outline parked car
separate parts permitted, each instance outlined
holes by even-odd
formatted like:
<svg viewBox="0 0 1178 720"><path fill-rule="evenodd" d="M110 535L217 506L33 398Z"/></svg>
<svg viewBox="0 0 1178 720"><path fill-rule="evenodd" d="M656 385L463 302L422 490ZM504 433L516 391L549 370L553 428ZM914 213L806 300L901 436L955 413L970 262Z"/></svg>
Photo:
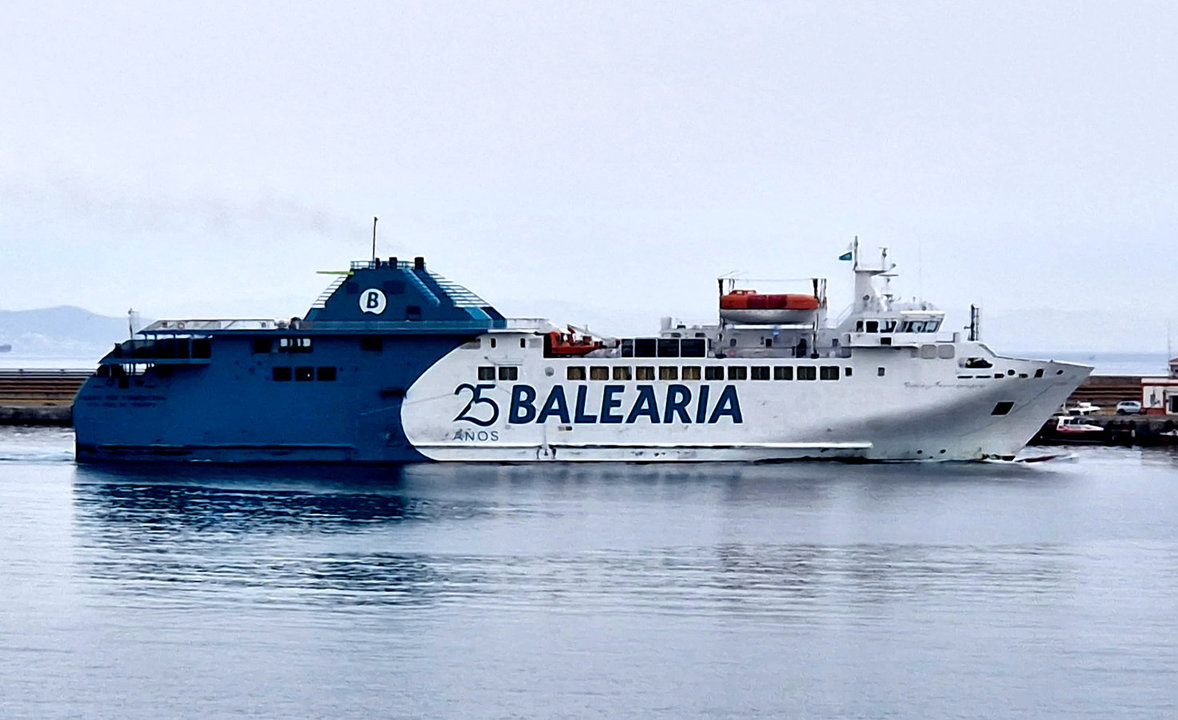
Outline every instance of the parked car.
<svg viewBox="0 0 1178 720"><path fill-rule="evenodd" d="M1120 415L1133 414L1138 414L1142 412L1142 405L1140 401L1126 400L1118 403L1116 407L1116 414Z"/></svg>

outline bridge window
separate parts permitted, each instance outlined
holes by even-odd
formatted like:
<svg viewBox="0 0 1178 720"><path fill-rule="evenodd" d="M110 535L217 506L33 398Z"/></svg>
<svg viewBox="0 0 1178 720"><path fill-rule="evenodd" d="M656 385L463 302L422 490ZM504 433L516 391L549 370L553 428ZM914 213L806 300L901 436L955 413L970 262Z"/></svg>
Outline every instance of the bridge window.
<svg viewBox="0 0 1178 720"><path fill-rule="evenodd" d="M586 380L586 368L583 366L569 366L566 371L566 378L569 380Z"/></svg>
<svg viewBox="0 0 1178 720"><path fill-rule="evenodd" d="M876 320L870 320L866 322L866 332L871 333L878 333L879 329L879 322Z"/></svg>
<svg viewBox="0 0 1178 720"><path fill-rule="evenodd" d="M747 380L747 368L742 366L729 366L727 375L729 380Z"/></svg>
<svg viewBox="0 0 1178 720"><path fill-rule="evenodd" d="M614 380L621 381L628 381L632 379L632 369L628 366L615 366L612 370Z"/></svg>
<svg viewBox="0 0 1178 720"><path fill-rule="evenodd" d="M682 368L681 380L701 380L701 368L698 366L687 366Z"/></svg>
<svg viewBox="0 0 1178 720"><path fill-rule="evenodd" d="M776 366L774 369L774 380L783 381L788 381L793 380L793 367L789 366Z"/></svg>
<svg viewBox="0 0 1178 720"><path fill-rule="evenodd" d="M798 380L807 381L815 380L817 375L817 368L813 366L798 366L796 372Z"/></svg>
<svg viewBox="0 0 1178 720"><path fill-rule="evenodd" d="M652 381L655 379L654 368L651 366L640 366L636 368L636 379L640 381Z"/></svg>
<svg viewBox="0 0 1178 720"><path fill-rule="evenodd" d="M755 366L751 368L751 380L770 380L770 370L769 366Z"/></svg>
<svg viewBox="0 0 1178 720"><path fill-rule="evenodd" d="M680 340L677 338L660 338L657 342L657 352L659 357L679 357L680 353Z"/></svg>
<svg viewBox="0 0 1178 720"><path fill-rule="evenodd" d="M272 338L254 338L252 341L252 353L257 354L264 354L272 352Z"/></svg>
<svg viewBox="0 0 1178 720"><path fill-rule="evenodd" d="M518 367L498 367L498 379L505 381L514 381L518 379Z"/></svg>
<svg viewBox="0 0 1178 720"><path fill-rule="evenodd" d="M477 373L478 380L483 381L493 381L495 378L495 368L483 366L478 368Z"/></svg>
<svg viewBox="0 0 1178 720"><path fill-rule="evenodd" d="M724 370L722 367L712 366L704 367L704 376L706 380L724 380Z"/></svg>

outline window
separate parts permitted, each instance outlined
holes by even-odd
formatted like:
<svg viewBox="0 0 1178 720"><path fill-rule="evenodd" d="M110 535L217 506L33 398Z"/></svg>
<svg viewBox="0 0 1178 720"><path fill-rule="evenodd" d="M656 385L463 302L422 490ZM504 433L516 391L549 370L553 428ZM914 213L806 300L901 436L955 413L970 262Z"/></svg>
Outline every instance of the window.
<svg viewBox="0 0 1178 720"><path fill-rule="evenodd" d="M770 380L770 370L769 366L755 366L750 369L751 373L751 380Z"/></svg>
<svg viewBox="0 0 1178 720"><path fill-rule="evenodd" d="M483 366L478 368L477 373L478 380L483 381L493 381L495 378L495 368Z"/></svg>
<svg viewBox="0 0 1178 720"><path fill-rule="evenodd" d="M851 377L853 373L853 368L851 367L845 367L843 373L845 378L846 377Z"/></svg>
<svg viewBox="0 0 1178 720"><path fill-rule="evenodd" d="M613 379L619 381L628 381L632 379L632 369L628 366L615 366L612 370Z"/></svg>
<svg viewBox="0 0 1178 720"><path fill-rule="evenodd" d="M1043 377L1044 371L1042 368L1035 370L1034 376L1035 378L1039 378Z"/></svg>
<svg viewBox="0 0 1178 720"><path fill-rule="evenodd" d="M524 338L520 338L519 343L521 348L526 348L526 339Z"/></svg>
<svg viewBox="0 0 1178 720"><path fill-rule="evenodd" d="M498 367L498 379L505 381L514 381L518 379L518 367Z"/></svg>
<svg viewBox="0 0 1178 720"><path fill-rule="evenodd" d="M881 377L885 376L886 372L886 368L881 366L877 368L877 376Z"/></svg>
<svg viewBox="0 0 1178 720"><path fill-rule="evenodd" d="M292 369L289 367L283 367L281 366L272 368L273 376L274 381L290 381L292 378Z"/></svg>
<svg viewBox="0 0 1178 720"><path fill-rule="evenodd" d="M991 415L1007 415L1013 408L1013 402L1005 401L997 403L993 409Z"/></svg>
<svg viewBox="0 0 1178 720"><path fill-rule="evenodd" d="M406 308L406 319L411 320L420 320L422 314L421 307L416 305L408 305Z"/></svg>
<svg viewBox="0 0 1178 720"><path fill-rule="evenodd" d="M654 368L651 366L640 366L636 368L636 379L640 381L651 381L655 379Z"/></svg>
<svg viewBox="0 0 1178 720"><path fill-rule="evenodd" d="M683 339L680 344L680 353L681 357L690 357L701 358L706 356L706 341L703 339L693 339Z"/></svg>
<svg viewBox="0 0 1178 720"><path fill-rule="evenodd" d="M796 368L797 379L801 381L811 381L816 379L817 372L817 368L813 366L800 366Z"/></svg>
<svg viewBox="0 0 1178 720"><path fill-rule="evenodd" d="M314 368L303 366L294 368L294 376L296 381L312 381L314 378Z"/></svg>
<svg viewBox="0 0 1178 720"><path fill-rule="evenodd" d="M839 380L840 370L838 366L821 366L819 370L820 374L820 379L825 380Z"/></svg>
<svg viewBox="0 0 1178 720"><path fill-rule="evenodd" d="M272 338L254 338L252 342L252 353L257 354L270 353L272 349Z"/></svg>
<svg viewBox="0 0 1178 720"><path fill-rule="evenodd" d="M682 368L681 377L682 380L701 380L701 368L698 366L687 366Z"/></svg>
<svg viewBox="0 0 1178 720"><path fill-rule="evenodd" d="M337 378L337 367L332 366L317 367L317 379L320 381L335 381Z"/></svg>
<svg viewBox="0 0 1178 720"><path fill-rule="evenodd" d="M634 339L623 339L621 342L621 357L634 357Z"/></svg>
<svg viewBox="0 0 1178 720"><path fill-rule="evenodd" d="M870 320L866 322L866 332L871 333L877 333L879 330L879 322L876 320Z"/></svg>
<svg viewBox="0 0 1178 720"><path fill-rule="evenodd" d="M657 343L655 339L651 338L639 338L634 340L634 353L636 357L656 357Z"/></svg>
<svg viewBox="0 0 1178 720"><path fill-rule="evenodd" d="M951 344L941 344L937 346L937 357L943 359L951 359L955 357L955 347Z"/></svg>
<svg viewBox="0 0 1178 720"><path fill-rule="evenodd" d="M729 366L727 374L728 380L747 380L747 368L743 366Z"/></svg>
<svg viewBox="0 0 1178 720"><path fill-rule="evenodd" d="M774 380L785 381L793 380L793 368L789 366L776 366L774 369Z"/></svg>
<svg viewBox="0 0 1178 720"><path fill-rule="evenodd" d="M660 366L659 371L659 380L669 381L678 380L678 367L672 366Z"/></svg>
<svg viewBox="0 0 1178 720"><path fill-rule="evenodd" d="M307 353L311 352L312 346L311 338L303 337L285 337L279 339L279 352L302 353Z"/></svg>
<svg viewBox="0 0 1178 720"><path fill-rule="evenodd" d="M497 346L497 339L493 338L491 338L489 342L490 347L492 348L496 348Z"/></svg>
<svg viewBox="0 0 1178 720"><path fill-rule="evenodd" d="M722 367L712 366L704 367L704 376L706 380L724 380L724 370Z"/></svg>
<svg viewBox="0 0 1178 720"><path fill-rule="evenodd" d="M211 338L194 338L192 341L192 358L201 359L208 359L211 355Z"/></svg>
<svg viewBox="0 0 1178 720"><path fill-rule="evenodd" d="M569 366L566 371L566 378L569 380L575 380L582 381L586 379L586 368L582 366Z"/></svg>
<svg viewBox="0 0 1178 720"><path fill-rule="evenodd" d="M600 381L603 380L608 380L610 376L609 368L605 366L591 366L589 372L589 376L590 380Z"/></svg>
<svg viewBox="0 0 1178 720"><path fill-rule="evenodd" d="M881 322L881 331L890 333L895 331L897 326L897 320L886 320Z"/></svg>
<svg viewBox="0 0 1178 720"><path fill-rule="evenodd" d="M658 357L679 357L680 353L680 340L677 338L660 338L657 342L657 351Z"/></svg>
<svg viewBox="0 0 1178 720"><path fill-rule="evenodd" d="M362 336L360 340L361 351L370 351L381 352L383 344L382 338L378 336Z"/></svg>

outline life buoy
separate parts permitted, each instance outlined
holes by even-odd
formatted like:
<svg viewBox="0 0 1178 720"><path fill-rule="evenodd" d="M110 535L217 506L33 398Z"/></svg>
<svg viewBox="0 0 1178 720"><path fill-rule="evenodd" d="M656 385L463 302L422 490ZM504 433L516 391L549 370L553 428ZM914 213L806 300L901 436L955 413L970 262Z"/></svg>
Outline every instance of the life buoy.
<svg viewBox="0 0 1178 720"><path fill-rule="evenodd" d="M179 329L185 329L186 326L184 321L178 321L175 326Z"/></svg>

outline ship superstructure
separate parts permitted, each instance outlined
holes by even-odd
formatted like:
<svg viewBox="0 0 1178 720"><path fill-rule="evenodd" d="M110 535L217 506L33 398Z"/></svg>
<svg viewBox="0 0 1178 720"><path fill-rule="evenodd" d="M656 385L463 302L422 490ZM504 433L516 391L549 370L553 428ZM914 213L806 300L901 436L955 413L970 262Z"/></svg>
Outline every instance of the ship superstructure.
<svg viewBox="0 0 1178 720"><path fill-rule="evenodd" d="M926 302L898 303L888 287L894 269L884 251L875 264L861 263L855 248L855 300L841 319L828 323L825 281L812 278L790 292L767 293L721 278L717 323L693 326L666 318L658 334L631 338L604 337L539 319L508 319L465 288L426 269L424 259L363 261L341 273L304 317L287 320L160 320L112 350L79 393L74 408L78 461L138 460L403 462L425 460L476 461L764 461L811 458L878 460L969 460L1013 457L1091 370L1084 365L998 356L976 337L943 333L944 313Z"/></svg>

